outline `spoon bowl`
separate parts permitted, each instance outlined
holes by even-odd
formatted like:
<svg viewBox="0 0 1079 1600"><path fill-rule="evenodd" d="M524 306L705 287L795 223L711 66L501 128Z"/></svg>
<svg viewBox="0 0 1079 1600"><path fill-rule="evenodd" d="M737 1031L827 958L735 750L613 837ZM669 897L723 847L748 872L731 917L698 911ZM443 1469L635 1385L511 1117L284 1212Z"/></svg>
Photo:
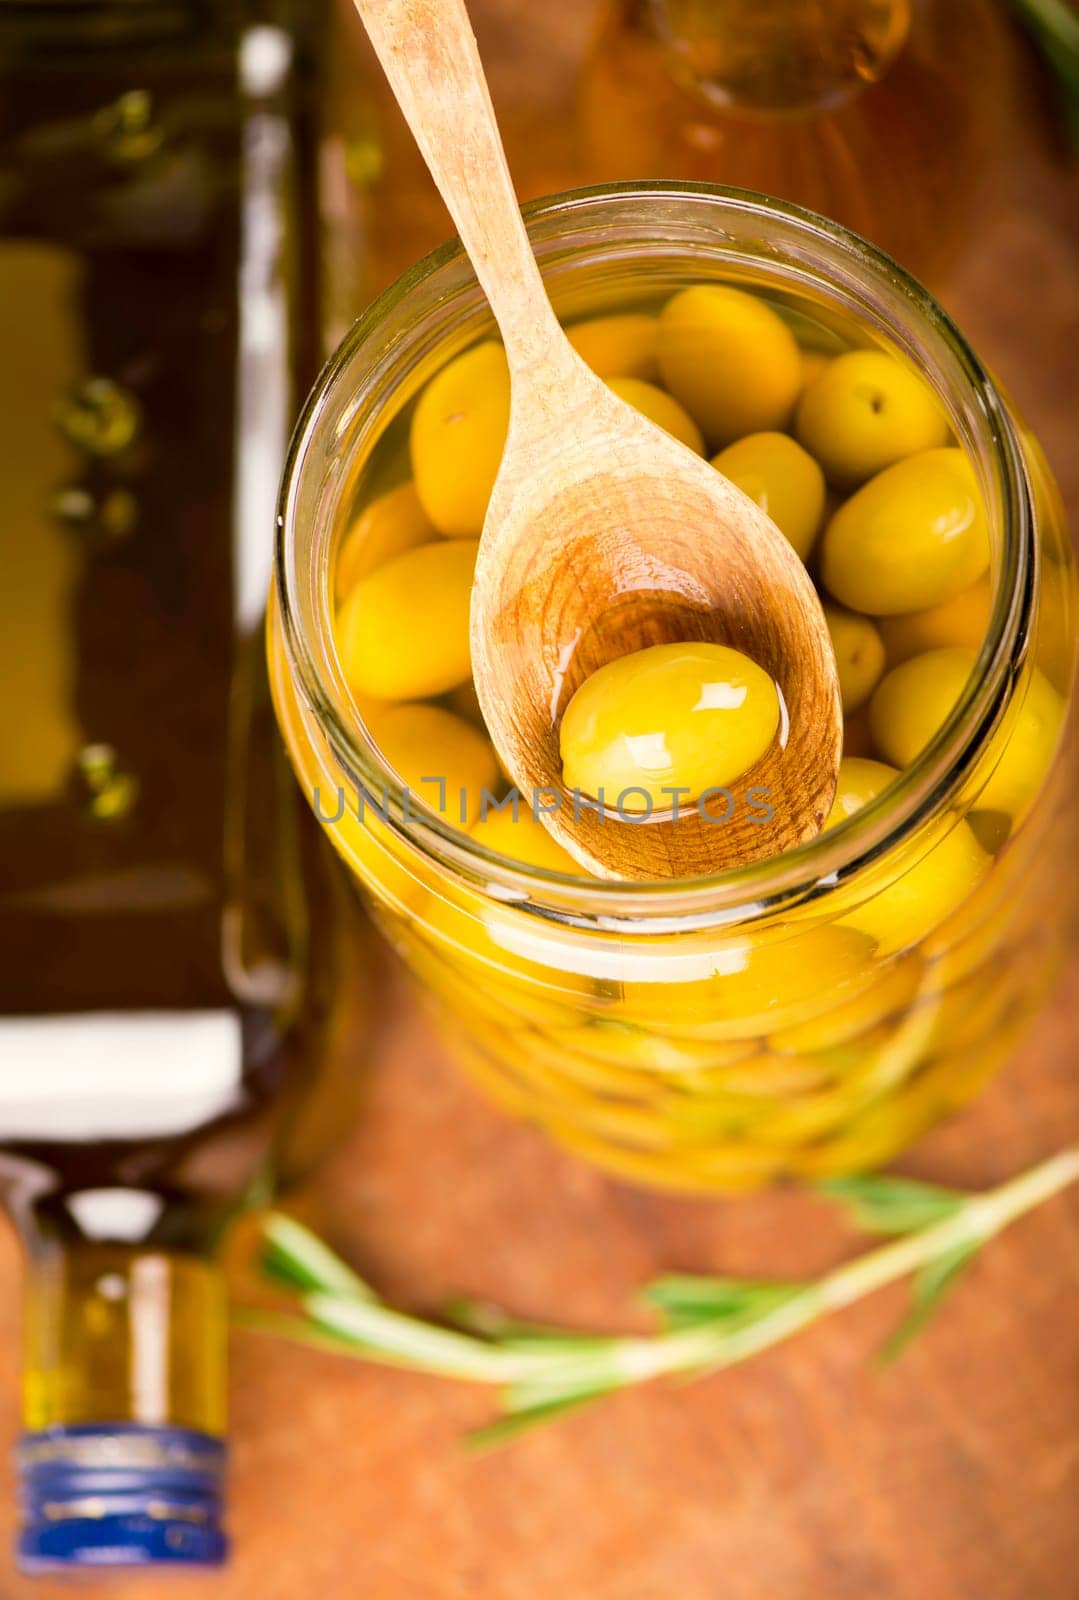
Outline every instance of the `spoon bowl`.
<svg viewBox="0 0 1079 1600"><path fill-rule="evenodd" d="M580 359L556 320L524 228L463 0L355 0L380 61L453 219L502 333L511 380L511 424L479 545L471 609L471 662L479 701L493 744L524 800L580 864L601 877L641 880L706 875L789 848L819 832L832 802L841 752L842 720L834 657L820 601L796 551L759 507L717 471L617 397ZM559 745L559 720L575 689L599 666L649 645L703 640L727 644L749 656L774 678L784 703L780 729L770 749L734 786L664 817L605 811L564 790Z"/></svg>
<svg viewBox="0 0 1079 1600"><path fill-rule="evenodd" d="M520 437L534 413L515 413L481 541L472 606L472 667L488 729L524 800L535 804L547 828L581 864L598 875L634 879L699 876L789 848L819 832L831 804L841 748L842 724L830 639L811 580L792 546L760 509L711 466L621 402L565 345L572 359L559 374L558 392L573 399L574 425ZM699 804L683 803L677 815L634 816L610 796L604 813L564 790L558 732L562 714L578 685L605 663L650 645L701 640L730 645L757 661L778 685L783 705L780 730L768 752L743 778Z"/></svg>

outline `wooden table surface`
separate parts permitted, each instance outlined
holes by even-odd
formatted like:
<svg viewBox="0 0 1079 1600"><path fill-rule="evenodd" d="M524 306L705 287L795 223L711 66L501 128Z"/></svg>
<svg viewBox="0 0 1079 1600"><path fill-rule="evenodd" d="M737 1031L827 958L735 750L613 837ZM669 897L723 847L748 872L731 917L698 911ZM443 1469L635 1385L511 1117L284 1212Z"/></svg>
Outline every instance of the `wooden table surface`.
<svg viewBox="0 0 1079 1600"><path fill-rule="evenodd" d="M1079 1586L1079 1191L1055 1199L992 1245L899 1365L878 1370L871 1357L903 1308L902 1290L887 1291L746 1366L693 1385L625 1393L484 1457L464 1452L460 1435L490 1415L484 1392L237 1334L232 1343L232 1565L220 1576L99 1581L101 1596L197 1596L210 1600L785 1600L1075 1600ZM453 1291L489 1298L525 1316L602 1327L626 1326L634 1289L660 1269L788 1274L820 1271L853 1246L827 1208L791 1191L724 1203L656 1197L599 1176L483 1103L449 1065L398 974L387 997L378 1043L356 1039L357 1063L371 1056L371 1090L364 1121L319 1175L302 1205L395 1304L429 1311ZM1001 174L992 214L946 296L978 346L1004 377L1042 438L1079 525L1074 379L1079 306L1075 190L1051 155L1036 74L1025 73L1026 131ZM1054 1003L1007 1072L973 1108L923 1141L901 1165L942 1182L978 1186L1001 1180L1079 1136L1079 953ZM591 20L592 0L474 0L473 12L510 130L511 157L529 193L559 184L572 67ZM0 1237L0 1440L18 1429L18 1265L13 1239ZM47 1600L68 1588L19 1578L12 1569L13 1489L6 1465L0 1479L0 1600ZM422 188L406 209L399 188L393 249L414 252L448 230ZM534 129L543 123L557 131L540 151ZM390 158L409 165L399 137Z"/></svg>

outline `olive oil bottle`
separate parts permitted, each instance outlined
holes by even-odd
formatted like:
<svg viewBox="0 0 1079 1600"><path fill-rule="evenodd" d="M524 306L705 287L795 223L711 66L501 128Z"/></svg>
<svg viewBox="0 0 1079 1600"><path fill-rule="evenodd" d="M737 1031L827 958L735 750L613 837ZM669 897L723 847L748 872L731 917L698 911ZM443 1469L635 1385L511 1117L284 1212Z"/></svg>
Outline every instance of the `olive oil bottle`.
<svg viewBox="0 0 1079 1600"><path fill-rule="evenodd" d="M921 277L938 282L972 232L980 201L991 194L993 170L1010 132L1010 98L1016 46L1007 11L991 0L650 0L605 0L598 30L580 78L578 104L582 170L589 181L659 177L726 184L751 189L815 209L868 237Z"/></svg>
<svg viewBox="0 0 1079 1600"><path fill-rule="evenodd" d="M213 1247L242 1198L309 1161L344 1118L363 1026L365 950L356 912L283 761L267 693L261 621L271 559L275 490L291 420L319 359L318 7L173 0L0 4L0 771L0 1193L26 1247L21 1563L26 1570L220 1561L224 1555L225 1297Z"/></svg>

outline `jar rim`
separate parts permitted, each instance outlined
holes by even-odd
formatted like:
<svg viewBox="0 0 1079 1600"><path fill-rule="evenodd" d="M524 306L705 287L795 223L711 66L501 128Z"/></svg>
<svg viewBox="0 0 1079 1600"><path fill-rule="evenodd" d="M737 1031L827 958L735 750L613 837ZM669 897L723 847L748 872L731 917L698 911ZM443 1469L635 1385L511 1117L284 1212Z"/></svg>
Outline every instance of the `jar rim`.
<svg viewBox="0 0 1079 1600"><path fill-rule="evenodd" d="M937 735L882 793L847 820L791 850L706 877L649 881L586 878L523 864L492 850L433 812L410 813L400 781L359 729L358 719L345 716L304 638L297 605L296 496L307 456L320 429L326 426L329 393L341 373L393 310L445 269L465 261L459 240L449 240L416 262L369 304L325 364L293 430L283 471L276 518L275 589L290 670L302 698L348 776L385 800L378 813L407 843L502 901L524 899L550 919L585 926L646 920L649 931L743 921L809 902L839 886L909 839L926 820L946 808L1003 716L1027 650L1034 604L1036 557L1028 474L1013 423L998 389L954 322L923 286L881 250L841 225L795 204L741 189L702 183L652 180L598 185L539 198L521 207L530 233L553 220L573 220L612 203L684 200L751 217L779 219L811 245L852 258L861 274L899 292L913 319L931 329L946 345L974 399L984 447L1000 487L1001 566L986 634L963 692Z"/></svg>

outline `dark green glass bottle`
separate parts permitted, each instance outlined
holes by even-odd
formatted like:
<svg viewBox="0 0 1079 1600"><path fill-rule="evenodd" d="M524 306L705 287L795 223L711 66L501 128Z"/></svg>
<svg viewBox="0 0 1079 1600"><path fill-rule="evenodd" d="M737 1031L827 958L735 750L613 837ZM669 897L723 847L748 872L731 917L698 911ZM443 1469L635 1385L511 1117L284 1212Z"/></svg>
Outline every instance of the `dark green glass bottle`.
<svg viewBox="0 0 1079 1600"><path fill-rule="evenodd" d="M275 489L292 418L320 359L319 89L322 7L193 0L62 3L0 4L0 472L6 485L0 551L0 1189L24 1243L27 1266L20 1562L28 1570L222 1560L225 1414L225 1295L213 1248L235 1206L270 1174L311 1158L345 1115L365 963L352 908L283 763L267 694L260 625L271 561Z"/></svg>

